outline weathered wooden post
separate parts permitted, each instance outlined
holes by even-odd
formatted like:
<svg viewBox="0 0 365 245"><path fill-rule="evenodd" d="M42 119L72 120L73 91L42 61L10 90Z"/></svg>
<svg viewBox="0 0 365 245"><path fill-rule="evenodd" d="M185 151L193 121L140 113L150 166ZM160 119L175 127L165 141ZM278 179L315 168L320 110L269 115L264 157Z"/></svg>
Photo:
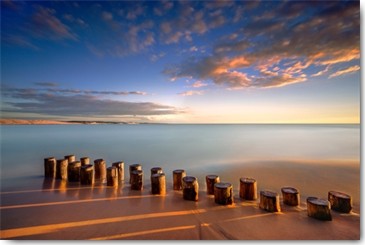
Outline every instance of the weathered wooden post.
<svg viewBox="0 0 365 245"><path fill-rule="evenodd" d="M124 162L122 161L120 161L118 162L111 163L113 164L111 165L117 168L118 176L118 181L120 182L124 181Z"/></svg>
<svg viewBox="0 0 365 245"><path fill-rule="evenodd" d="M143 188L143 171L141 170L134 170L132 171L131 172L131 190L142 190Z"/></svg>
<svg viewBox="0 0 365 245"><path fill-rule="evenodd" d="M151 175L151 192L152 194L165 195L166 193L166 187L165 174L163 173L155 173Z"/></svg>
<svg viewBox="0 0 365 245"><path fill-rule="evenodd" d="M186 176L182 178L183 197L185 200L198 201L198 195L199 187L197 178L192 176Z"/></svg>
<svg viewBox="0 0 365 245"><path fill-rule="evenodd" d="M103 183L105 182L106 178L106 163L104 159L96 159L95 161L94 159L95 176L95 180L99 180Z"/></svg>
<svg viewBox="0 0 365 245"><path fill-rule="evenodd" d="M333 210L343 213L350 213L352 209L352 199L350 195L341 192L335 191L329 191L328 194L328 200L330 203L332 211Z"/></svg>
<svg viewBox="0 0 365 245"><path fill-rule="evenodd" d="M324 199L320 199L316 197L308 197L307 200L307 214L310 218L311 217L315 218L319 220L330 221L332 220L332 218L330 210L330 202Z"/></svg>
<svg viewBox="0 0 365 245"><path fill-rule="evenodd" d="M48 178L55 178L56 176L56 161L55 157L49 157L44 159L44 176Z"/></svg>
<svg viewBox="0 0 365 245"><path fill-rule="evenodd" d="M63 157L65 158L63 159L67 159L69 163L72 162L76 161L76 159L75 155L68 155Z"/></svg>
<svg viewBox="0 0 365 245"><path fill-rule="evenodd" d="M240 187L239 194L240 198L247 200L256 200L257 198L257 182L255 179L251 178L240 178Z"/></svg>
<svg viewBox="0 0 365 245"><path fill-rule="evenodd" d="M174 170L173 173L173 189L176 190L181 190L183 189L182 184L182 180L186 175L186 174L185 170L179 169L178 170Z"/></svg>
<svg viewBox="0 0 365 245"><path fill-rule="evenodd" d="M214 184L214 191L215 203L223 205L233 204L233 188L232 184L223 182L219 182L219 183Z"/></svg>
<svg viewBox="0 0 365 245"><path fill-rule="evenodd" d="M281 210L280 205L280 201L279 196L276 192L268 191L260 191L260 202L259 206L260 208L269 212L280 212Z"/></svg>
<svg viewBox="0 0 365 245"><path fill-rule="evenodd" d="M90 164L90 158L88 157L81 157L80 160L82 166Z"/></svg>
<svg viewBox="0 0 365 245"><path fill-rule="evenodd" d="M118 186L118 169L116 167L112 166L113 167L108 167L107 170L107 186L111 186L116 187Z"/></svg>
<svg viewBox="0 0 365 245"><path fill-rule="evenodd" d="M129 165L130 180L129 181L130 185L132 182L132 171L137 170L142 170L142 166L139 164L131 164L133 165Z"/></svg>
<svg viewBox="0 0 365 245"><path fill-rule="evenodd" d="M300 203L300 196L299 192L296 188L290 187L282 187L281 190L283 198L283 203L290 206L298 206Z"/></svg>
<svg viewBox="0 0 365 245"><path fill-rule="evenodd" d="M219 176L215 175L208 175L206 176L206 180L207 194L210 195L214 195L214 185L215 183L219 183L220 181Z"/></svg>
<svg viewBox="0 0 365 245"><path fill-rule="evenodd" d="M90 164L86 165L81 166L80 173L80 183L84 185L93 185L94 183L94 166Z"/></svg>
<svg viewBox="0 0 365 245"><path fill-rule="evenodd" d="M67 176L68 160L66 159L58 159L56 162L56 178L58 179L67 180Z"/></svg>
<svg viewBox="0 0 365 245"><path fill-rule="evenodd" d="M68 163L68 181L72 182L76 182L80 181L80 176L81 162L79 161L76 161Z"/></svg>

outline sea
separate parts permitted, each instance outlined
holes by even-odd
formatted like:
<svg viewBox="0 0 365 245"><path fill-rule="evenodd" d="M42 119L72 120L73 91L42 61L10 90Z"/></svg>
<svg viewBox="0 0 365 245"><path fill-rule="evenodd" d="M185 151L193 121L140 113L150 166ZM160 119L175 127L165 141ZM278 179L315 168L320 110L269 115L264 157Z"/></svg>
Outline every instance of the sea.
<svg viewBox="0 0 365 245"><path fill-rule="evenodd" d="M43 175L43 159L52 156L60 159L67 155L73 154L78 158L87 156L93 160L101 158L105 160L108 166L117 161L124 161L126 169L131 164L138 163L148 170L153 167L162 167L167 173L177 169L186 169L192 172L204 169L212 169L218 171L231 164L242 166L251 162L286 161L298 160L323 162L330 161L360 161L360 125L306 125L276 124L272 125L264 124L256 125L252 124L208 125L144 124L131 125L119 124L76 125L1 125L1 177L3 181L8 179L34 177Z"/></svg>

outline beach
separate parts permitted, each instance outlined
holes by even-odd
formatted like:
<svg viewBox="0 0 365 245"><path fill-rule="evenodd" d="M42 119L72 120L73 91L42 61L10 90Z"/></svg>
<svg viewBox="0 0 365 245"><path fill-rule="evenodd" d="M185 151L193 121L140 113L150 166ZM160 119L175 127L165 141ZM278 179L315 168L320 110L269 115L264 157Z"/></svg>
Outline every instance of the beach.
<svg viewBox="0 0 365 245"><path fill-rule="evenodd" d="M302 166L296 168L287 163L275 163L262 165L254 164L243 169L231 169L230 173L216 173L224 180L232 180L234 192L234 203L230 205L219 205L214 202L214 196L207 195L204 175L212 173L188 173L199 177L199 198L198 202L183 200L182 191L172 190L172 173L166 173L167 187L167 195L152 195L148 168L144 181L144 189L140 191L131 190L127 175L123 185L118 187L107 187L105 183L96 182L93 187L57 180L44 178L40 176L21 182L3 185L1 193L1 239L52 240L76 240L80 239L103 240L123 239L132 240L227 240L355 240L360 239L360 211L359 164L355 163L350 167L346 164L328 162L324 167L313 172L308 163L301 163L308 167L304 171ZM353 196L353 211L347 215L331 210L332 221L321 221L307 216L306 197L315 196L326 199L329 190L340 190ZM256 177L258 184L258 190L269 189L280 193L281 212L273 213L262 210L258 207L259 200L246 201L239 198L238 176L247 176ZM280 188L289 185L298 188L301 195L300 204L297 208L282 204ZM347 176L342 182L332 176ZM317 178L324 175L323 179Z"/></svg>
<svg viewBox="0 0 365 245"><path fill-rule="evenodd" d="M256 240L360 240L360 127L356 125L1 125L1 208L1 239L50 240L89 239L163 240L220 239ZM104 158L107 168L117 161L124 161L125 181L115 189L97 181L91 186L44 177L44 159L51 156L60 159L73 153L77 159L87 156L93 165L95 159ZM306 198L313 197L327 199L329 191L338 191L351 195L353 207L351 214L344 214L331 210L332 221L321 221L307 216ZM216 205L213 195L207 195L205 179L206 175L218 175L221 181L233 184L233 205ZM182 191L173 190L173 173L177 169L184 169L187 175L197 177L199 185L199 196L197 202L183 199ZM154 167L161 167L166 176L166 196L151 195L150 169ZM281 212L271 213L259 208L261 190L270 190L279 194ZM253 201L242 200L239 196L240 179L244 177L254 178L257 182L258 199ZM143 191L130 190L128 165L140 163L144 173ZM300 205L295 207L284 205L280 188L290 186L300 191Z"/></svg>

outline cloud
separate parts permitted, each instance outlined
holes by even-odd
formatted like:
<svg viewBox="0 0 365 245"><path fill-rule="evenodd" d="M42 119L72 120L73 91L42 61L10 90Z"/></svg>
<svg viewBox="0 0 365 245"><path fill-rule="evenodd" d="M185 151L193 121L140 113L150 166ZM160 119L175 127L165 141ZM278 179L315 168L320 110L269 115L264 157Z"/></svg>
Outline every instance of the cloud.
<svg viewBox="0 0 365 245"><path fill-rule="evenodd" d="M230 89L237 89L251 87L265 88L274 87L280 87L307 81L307 77L323 76L328 71L329 67L341 67L335 65L360 60L360 15L358 2L329 2L325 4L306 2L288 1L274 6L270 11L263 10L258 17L247 18L242 27L225 36L213 43L213 52L204 57L195 57L187 59L178 64L170 65L163 72L174 79L183 78L190 78L203 81L209 80L218 85L223 85ZM353 69L349 70L345 69L334 73L331 77L357 71ZM327 67L318 73L318 67L323 68L323 66ZM212 12L213 17L219 15ZM312 14L303 15L304 12Z"/></svg>
<svg viewBox="0 0 365 245"><path fill-rule="evenodd" d="M35 82L34 84L38 86L47 87L57 87L58 85L57 83L51 82Z"/></svg>
<svg viewBox="0 0 365 245"><path fill-rule="evenodd" d="M101 15L102 19L105 21L109 21L113 20L113 14L109 12L105 11L103 11Z"/></svg>
<svg viewBox="0 0 365 245"><path fill-rule="evenodd" d="M193 90L188 90L190 91L186 91L184 92L178 93L178 95L185 96L201 95L203 95L204 92L203 91Z"/></svg>
<svg viewBox="0 0 365 245"><path fill-rule="evenodd" d="M208 86L208 84L202 82L198 80L199 81L194 82L191 86L194 88L198 88Z"/></svg>
<svg viewBox="0 0 365 245"><path fill-rule="evenodd" d="M72 116L118 116L135 115L140 116L177 114L184 113L184 110L171 106L148 102L132 102L104 99L94 95L107 94L115 94L111 91L90 91L90 93L80 94L80 91L66 90L62 91L62 93L49 93L53 90L44 91L32 89L17 89L5 88L5 92L6 98L10 98L12 100L7 101L3 97L3 103L8 106L1 109L4 112L8 112L35 113L43 115ZM139 93L137 92L129 92L132 93ZM120 92L114 92L117 94Z"/></svg>
<svg viewBox="0 0 365 245"><path fill-rule="evenodd" d="M35 45L25 37L13 35L8 35L4 34L2 37L2 42L6 44L19 46L20 47L29 48L37 51L41 49L39 47Z"/></svg>
<svg viewBox="0 0 365 245"><path fill-rule="evenodd" d="M32 23L33 27L32 31L35 35L43 38L56 39L68 39L76 41L78 39L76 34L72 33L69 27L60 21L55 15L56 11L54 9L42 7L43 6L38 6L37 11L33 14L32 19Z"/></svg>
<svg viewBox="0 0 365 245"><path fill-rule="evenodd" d="M342 70L340 70L330 75L329 78L331 78L343 75L350 73L353 73L359 70L360 70L360 66L356 65L354 66L352 66Z"/></svg>

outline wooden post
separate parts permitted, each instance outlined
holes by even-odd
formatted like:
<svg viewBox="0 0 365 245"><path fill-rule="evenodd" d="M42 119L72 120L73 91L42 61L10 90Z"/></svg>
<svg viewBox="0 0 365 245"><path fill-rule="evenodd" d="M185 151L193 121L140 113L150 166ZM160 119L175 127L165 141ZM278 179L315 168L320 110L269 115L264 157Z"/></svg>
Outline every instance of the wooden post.
<svg viewBox="0 0 365 245"><path fill-rule="evenodd" d="M90 164L86 165L81 166L80 173L80 183L84 185L93 185L94 183L94 166Z"/></svg>
<svg viewBox="0 0 365 245"><path fill-rule="evenodd" d="M58 179L67 180L67 172L68 160L66 159L58 159L56 162L56 178Z"/></svg>
<svg viewBox="0 0 365 245"><path fill-rule="evenodd" d="M210 195L214 195L214 185L215 183L219 183L220 181L219 176L215 175L208 175L206 176L206 180L207 194Z"/></svg>
<svg viewBox="0 0 365 245"><path fill-rule="evenodd" d="M105 182L106 178L106 162L102 159L96 159L95 161L94 159L95 176L95 180L99 180L103 183Z"/></svg>
<svg viewBox="0 0 365 245"><path fill-rule="evenodd" d="M283 203L290 206L298 206L300 203L300 196L299 192L296 188L290 187L282 187L281 190L283 198Z"/></svg>
<svg viewBox="0 0 365 245"><path fill-rule="evenodd" d="M197 178L192 176L186 176L182 179L183 197L185 200L198 201L198 195L199 187Z"/></svg>
<svg viewBox="0 0 365 245"><path fill-rule="evenodd" d="M214 191L215 203L223 205L233 204L233 188L232 184L228 183L220 182L215 184L214 185Z"/></svg>
<svg viewBox="0 0 365 245"><path fill-rule="evenodd" d="M68 160L69 163L72 162L76 161L76 159L75 155L68 155L63 157Z"/></svg>
<svg viewBox="0 0 365 245"><path fill-rule="evenodd" d="M339 212L344 213L350 213L352 209L352 199L350 195L341 192L333 191L329 191L328 194L328 201L330 202L331 208L332 209Z"/></svg>
<svg viewBox="0 0 365 245"><path fill-rule="evenodd" d="M82 166L90 164L90 158L88 157L83 157L79 159L81 160L80 161Z"/></svg>
<svg viewBox="0 0 365 245"><path fill-rule="evenodd" d="M107 170L107 186L111 186L116 187L118 186L118 169L116 167L112 166L113 167L108 167Z"/></svg>
<svg viewBox="0 0 365 245"><path fill-rule="evenodd" d="M56 176L56 159L53 157L49 157L44 159L44 176L48 178L55 178Z"/></svg>
<svg viewBox="0 0 365 245"><path fill-rule="evenodd" d="M240 188L239 192L240 198L247 200L256 200L257 198L257 182L255 179L251 178L240 178Z"/></svg>
<svg viewBox="0 0 365 245"><path fill-rule="evenodd" d="M166 187L165 174L163 173L153 173L151 177L151 192L152 194L165 195L166 193Z"/></svg>
<svg viewBox="0 0 365 245"><path fill-rule="evenodd" d="M320 199L316 197L308 197L307 200L307 214L310 218L311 217L315 218L319 220L330 221L332 220L332 217L330 211L330 202L324 199Z"/></svg>
<svg viewBox="0 0 365 245"><path fill-rule="evenodd" d="M130 180L129 181L130 185L132 182L132 171L137 170L142 170L142 166L139 164L131 164L133 165L129 165Z"/></svg>
<svg viewBox="0 0 365 245"><path fill-rule="evenodd" d="M174 170L173 173L173 189L176 190L181 190L183 189L182 184L182 180L186 175L186 174L185 170L179 169L178 170Z"/></svg>
<svg viewBox="0 0 365 245"><path fill-rule="evenodd" d="M268 191L260 191L260 202L259 207L264 210L271 212L280 212L281 210L280 205L280 201L279 196L276 192Z"/></svg>
<svg viewBox="0 0 365 245"><path fill-rule="evenodd" d="M142 190L143 188L143 171L141 170L133 170L131 173L131 190Z"/></svg>
<svg viewBox="0 0 365 245"><path fill-rule="evenodd" d="M76 182L80 181L80 176L81 162L79 161L76 161L68 163L68 181L72 182Z"/></svg>
<svg viewBox="0 0 365 245"><path fill-rule="evenodd" d="M111 163L113 164L111 165L117 168L118 176L118 181L120 182L124 181L124 162L122 161L120 161L118 162Z"/></svg>

